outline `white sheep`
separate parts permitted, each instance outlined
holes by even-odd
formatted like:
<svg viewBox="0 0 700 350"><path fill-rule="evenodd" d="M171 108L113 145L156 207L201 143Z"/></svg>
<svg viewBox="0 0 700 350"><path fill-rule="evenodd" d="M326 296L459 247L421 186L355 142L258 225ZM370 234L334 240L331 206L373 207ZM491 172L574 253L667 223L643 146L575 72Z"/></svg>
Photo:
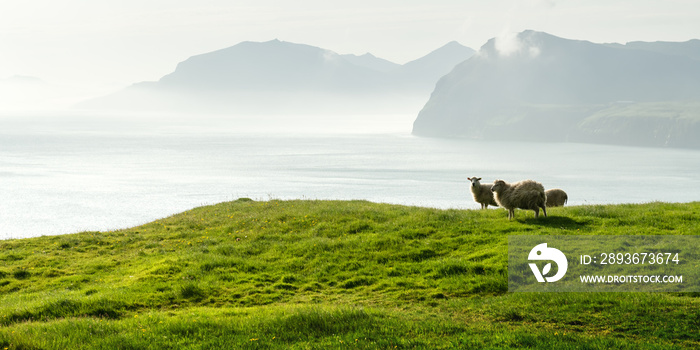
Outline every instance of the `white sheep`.
<svg viewBox="0 0 700 350"><path fill-rule="evenodd" d="M550 189L545 191L546 197L546 207L552 207L563 206L568 200L568 196L566 192L560 189Z"/></svg>
<svg viewBox="0 0 700 350"><path fill-rule="evenodd" d="M483 178L472 177L467 179L471 181L471 192L475 201L476 202L481 204L481 209L487 209L488 205L497 206L499 205L495 201L493 193L491 190L491 184L482 184L481 185L479 181Z"/></svg>
<svg viewBox="0 0 700 350"><path fill-rule="evenodd" d="M511 220L514 216L514 209L517 208L535 211L535 218L539 218L539 208L542 208L545 217L547 216L546 209L546 195L543 185L532 180L525 180L510 184L502 180L496 180L491 188L495 195L496 202L502 207L508 209L508 219Z"/></svg>

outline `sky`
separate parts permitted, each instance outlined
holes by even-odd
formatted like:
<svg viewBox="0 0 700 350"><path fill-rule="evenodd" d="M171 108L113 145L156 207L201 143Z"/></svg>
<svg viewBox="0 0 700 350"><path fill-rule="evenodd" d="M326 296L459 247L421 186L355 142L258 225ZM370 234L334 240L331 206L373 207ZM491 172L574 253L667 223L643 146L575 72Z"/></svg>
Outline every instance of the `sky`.
<svg viewBox="0 0 700 350"><path fill-rule="evenodd" d="M243 41L266 41L274 39L316 46L343 54L371 54L401 64L420 57L453 40L476 50L489 39L528 29L546 32L563 38L601 42L656 41L684 41L700 37L700 0L628 0L432 0L363 0L341 1L315 0L121 0L117 1L65 0L1 0L0 5L0 80L17 75L37 77L52 84L97 87L105 89L121 87L142 81L153 81L173 71L178 63L192 56L232 46Z"/></svg>

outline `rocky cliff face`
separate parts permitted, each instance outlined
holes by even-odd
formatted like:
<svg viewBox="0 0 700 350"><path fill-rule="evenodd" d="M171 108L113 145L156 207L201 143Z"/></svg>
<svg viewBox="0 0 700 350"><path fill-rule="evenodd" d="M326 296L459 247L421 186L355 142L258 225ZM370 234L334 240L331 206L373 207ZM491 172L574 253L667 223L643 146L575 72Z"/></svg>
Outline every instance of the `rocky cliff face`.
<svg viewBox="0 0 700 350"><path fill-rule="evenodd" d="M439 81L429 100L419 114L414 124L413 134L422 136L551 141L597 142L657 146L660 140L650 136L655 125L670 130L693 130L694 120L700 119L700 110L693 101L700 101L700 61L679 53L694 51L678 49L662 54L660 46L650 45L655 49L649 50L563 39L545 33L526 31L509 38L495 38L486 43L477 54L461 64ZM689 144L675 139L682 136L677 132L671 132L662 144L668 146ZM633 117L614 131L603 126L613 120L621 121ZM663 113L658 109L647 109L650 104L664 102ZM676 118L671 116L683 112L684 118ZM677 45L693 45L693 41ZM690 123L683 128L682 123ZM664 134L660 129L656 134Z"/></svg>

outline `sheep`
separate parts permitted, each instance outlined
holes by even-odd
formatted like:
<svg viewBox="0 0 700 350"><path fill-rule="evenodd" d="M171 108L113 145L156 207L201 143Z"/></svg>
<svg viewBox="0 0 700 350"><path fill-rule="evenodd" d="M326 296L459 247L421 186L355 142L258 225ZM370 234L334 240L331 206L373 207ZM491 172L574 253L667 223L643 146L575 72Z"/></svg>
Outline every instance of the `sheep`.
<svg viewBox="0 0 700 350"><path fill-rule="evenodd" d="M473 195L474 201L481 204L481 209L487 209L488 205L497 206L499 205L495 202L493 193L491 190L491 184L480 184L481 178L472 177L467 179L471 181L471 187L470 187L472 195Z"/></svg>
<svg viewBox="0 0 700 350"><path fill-rule="evenodd" d="M546 197L546 207L552 207L563 206L568 200L568 196L564 190L558 189L550 189L545 191Z"/></svg>
<svg viewBox="0 0 700 350"><path fill-rule="evenodd" d="M491 188L495 195L496 202L502 207L508 209L508 219L513 220L515 208L531 210L535 211L535 218L539 218L539 208L542 208L545 217L547 216L546 209L546 195L542 184L531 180L525 180L510 184L502 180L496 180Z"/></svg>

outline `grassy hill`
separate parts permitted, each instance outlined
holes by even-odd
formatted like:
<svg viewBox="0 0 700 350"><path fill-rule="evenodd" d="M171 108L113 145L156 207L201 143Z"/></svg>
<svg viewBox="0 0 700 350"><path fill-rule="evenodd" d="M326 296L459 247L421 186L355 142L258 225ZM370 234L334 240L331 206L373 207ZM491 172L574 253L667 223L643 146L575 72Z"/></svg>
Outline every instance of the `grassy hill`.
<svg viewBox="0 0 700 350"><path fill-rule="evenodd" d="M406 349L477 348L586 349L694 349L700 347L700 300L697 293L507 293L507 235L616 235L620 234L689 235L700 233L700 203L587 206L549 208L550 217L535 219L531 212L516 212L516 220L508 221L504 210L442 210L372 203L363 201L259 201L240 200L199 208L127 230L0 241L0 349L304 349L311 348Z"/></svg>

